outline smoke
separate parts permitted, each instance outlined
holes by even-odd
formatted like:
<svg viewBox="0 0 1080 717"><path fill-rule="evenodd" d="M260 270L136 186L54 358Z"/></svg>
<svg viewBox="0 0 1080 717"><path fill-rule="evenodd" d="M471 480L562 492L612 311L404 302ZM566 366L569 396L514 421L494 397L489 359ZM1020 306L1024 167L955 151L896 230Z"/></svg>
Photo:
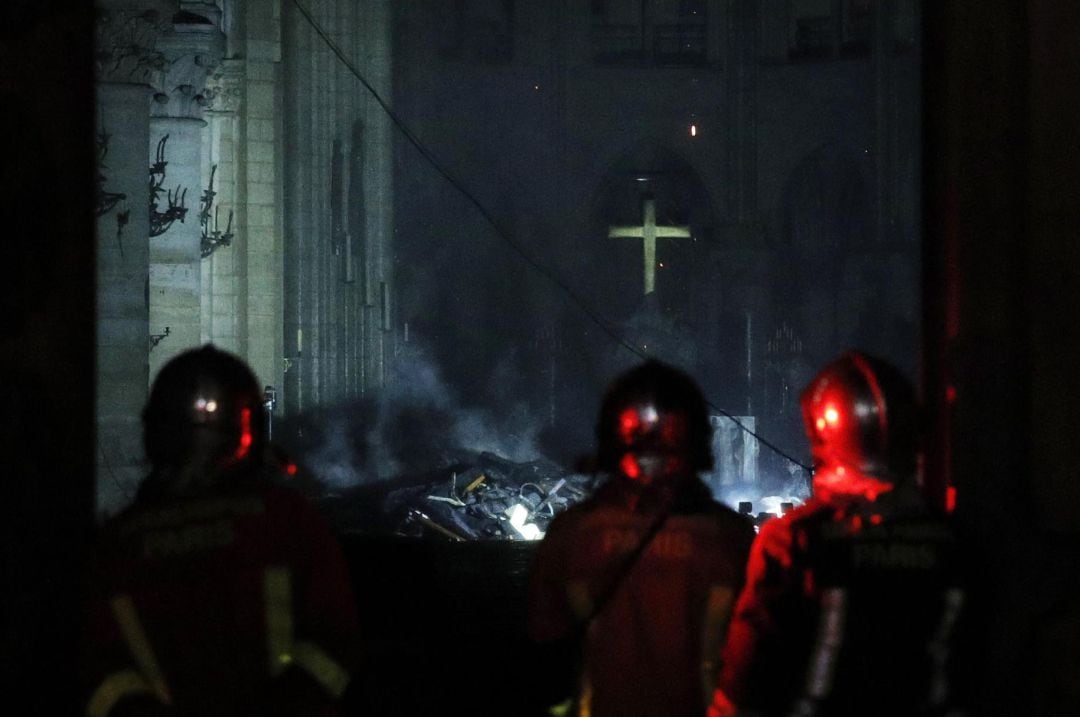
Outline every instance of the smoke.
<svg viewBox="0 0 1080 717"><path fill-rule="evenodd" d="M537 416L532 414L524 404L519 403L511 408L501 421L488 411L473 409L460 409L452 431L453 440L460 446L474 451L494 453L515 462L533 461L542 457L537 445L541 424Z"/></svg>
<svg viewBox="0 0 1080 717"><path fill-rule="evenodd" d="M540 447L548 412L534 409L521 399L523 374L514 351L505 351L482 386L482 395L463 396L444 379L439 366L419 343L411 343L396 357L384 389L376 399L358 401L308 413L274 434L281 437L286 449L332 491L401 477L420 476L473 459L478 453L489 452L519 464L545 458L560 463ZM807 474L796 466L766 468L760 464L756 483L737 483L716 489L716 498L735 509L744 500L753 503L754 512L776 510L762 506L790 502L801 505L809 496Z"/></svg>
<svg viewBox="0 0 1080 717"><path fill-rule="evenodd" d="M516 371L512 354L505 358L493 373L488 407L467 406L443 380L438 366L429 358L429 354L414 344L397 357L384 390L376 400L361 401L307 414L292 432L301 436L291 449L306 468L331 489L338 490L361 484L440 469L478 452L490 452L518 463L542 458L537 440L544 421L522 401L511 401L511 379Z"/></svg>

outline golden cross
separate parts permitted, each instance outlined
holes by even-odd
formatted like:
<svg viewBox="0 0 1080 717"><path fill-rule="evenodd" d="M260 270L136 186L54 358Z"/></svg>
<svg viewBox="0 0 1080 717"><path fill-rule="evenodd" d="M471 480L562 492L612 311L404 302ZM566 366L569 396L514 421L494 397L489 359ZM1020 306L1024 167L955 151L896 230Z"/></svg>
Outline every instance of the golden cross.
<svg viewBox="0 0 1080 717"><path fill-rule="evenodd" d="M657 226L656 221L655 200L646 198L643 202L643 212L644 218L642 226L617 226L609 227L609 238L618 237L641 238L644 243L644 294L654 293L655 287L656 253L656 238L687 238L691 236L689 227L671 226Z"/></svg>

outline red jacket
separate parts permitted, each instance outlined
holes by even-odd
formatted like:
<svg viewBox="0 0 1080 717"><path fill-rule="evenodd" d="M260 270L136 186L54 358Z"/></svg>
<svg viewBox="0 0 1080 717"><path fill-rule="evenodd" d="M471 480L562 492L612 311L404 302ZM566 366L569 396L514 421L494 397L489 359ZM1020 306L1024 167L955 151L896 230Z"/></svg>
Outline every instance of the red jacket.
<svg viewBox="0 0 1080 717"><path fill-rule="evenodd" d="M355 655L357 615L343 554L323 521L301 495L278 487L254 484L203 497L140 502L105 526L93 566L85 642L90 716L106 715L127 696L170 706L170 714L243 715L269 712L290 702L306 704L312 715L335 702L345 690Z"/></svg>
<svg viewBox="0 0 1080 717"><path fill-rule="evenodd" d="M579 704L579 714L606 715L702 715L715 677L714 667L734 599L741 587L746 559L754 534L750 522L712 500L707 488L696 478L677 496L668 518L589 628L585 642ZM557 640L575 631L591 612L593 601L607 589L622 564L653 522L658 508L631 510L629 496L616 478L602 487L594 497L557 517L541 545L531 579L529 625L532 638L541 643Z"/></svg>

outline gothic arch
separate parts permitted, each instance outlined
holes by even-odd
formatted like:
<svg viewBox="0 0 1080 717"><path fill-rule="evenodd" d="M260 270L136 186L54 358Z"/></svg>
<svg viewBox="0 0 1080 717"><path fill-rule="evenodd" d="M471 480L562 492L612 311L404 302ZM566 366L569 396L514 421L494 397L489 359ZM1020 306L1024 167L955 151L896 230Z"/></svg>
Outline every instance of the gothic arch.
<svg viewBox="0 0 1080 717"><path fill-rule="evenodd" d="M613 209L612 200L621 196L626 202L626 195L650 193L658 195L666 193L671 195L673 206L669 211L675 216L684 217L701 228L711 230L715 226L717 214L710 189L694 162L661 141L652 137L638 141L613 154L607 162L593 193L591 218L594 224L605 221L602 216L605 209Z"/></svg>
<svg viewBox="0 0 1080 717"><path fill-rule="evenodd" d="M608 228L615 225L640 225L643 219L643 202L653 200L658 225L689 227L692 238L657 240L657 259L663 266L656 269L656 298L668 314L686 314L684 286L691 291L702 280L701 267L707 265L707 252L713 236L716 219L707 187L700 174L690 161L661 142L645 139L633 145L611 160L597 181L590 197L588 227L589 265L606 267L603 275L590 279L598 284L598 297L607 314L621 321L639 309L643 294L642 242L631 239L608 239Z"/></svg>

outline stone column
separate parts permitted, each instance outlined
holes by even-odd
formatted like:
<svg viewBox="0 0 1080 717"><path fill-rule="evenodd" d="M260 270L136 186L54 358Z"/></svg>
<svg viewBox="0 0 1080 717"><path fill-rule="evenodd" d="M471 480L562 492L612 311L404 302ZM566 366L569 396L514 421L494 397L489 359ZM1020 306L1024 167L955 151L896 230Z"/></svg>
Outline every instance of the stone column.
<svg viewBox="0 0 1080 717"><path fill-rule="evenodd" d="M365 156L364 177L367 245L365 249L367 272L365 290L365 389L378 391L383 387L386 376L388 339L394 308L389 302L393 294L392 259L393 213L393 126L386 114L370 96L364 96L362 108L365 131ZM392 94L392 8L389 0L375 0L366 4L365 26L367 30L365 60L367 80L388 100Z"/></svg>
<svg viewBox="0 0 1080 717"><path fill-rule="evenodd" d="M174 221L162 235L150 237L149 306L150 334L161 334L168 328L168 335L150 351L150 373L151 381L163 364L178 354L201 344L201 232L198 219L199 199L208 181L202 174L202 147L205 122L202 116L206 100L204 89L208 74L222 58L225 40L210 16L214 6L202 7L203 3L181 3L186 12L160 39L158 45L168 64L158 83L152 104L149 150L153 161L157 161L158 148L162 146L162 158L166 165L159 210L165 207L167 190L180 194L187 209L184 221ZM207 15L194 14L191 10L203 10Z"/></svg>
<svg viewBox="0 0 1080 717"><path fill-rule="evenodd" d="M207 123L207 140L203 148L203 175L214 179L212 204L206 229L210 231L231 232L233 236L229 245L218 245L211 255L202 261L202 339L213 343L222 349L244 356L247 352L247 299L245 289L247 270L243 249L248 237L241 230L237 215L239 163L239 113L243 91L244 60L229 59L223 61L209 79L204 95L208 102L204 114Z"/></svg>
<svg viewBox="0 0 1080 717"><path fill-rule="evenodd" d="M148 368L147 347L148 212L147 149L149 138L148 102L151 95L150 79L165 66L164 57L154 49L157 38L170 24L178 3L160 0L139 2L99 0L96 30L96 128L98 152L97 263L97 369L96 392L97 444L97 500L99 513L113 513L123 507L133 495L144 472L140 414L147 397Z"/></svg>
<svg viewBox="0 0 1080 717"><path fill-rule="evenodd" d="M281 412L288 397L284 391L283 334L283 283L284 265L282 203L282 103L278 88L281 78L281 9L277 3L246 3L243 19L245 30L241 52L244 57L242 82L244 87L242 117L238 140L240 154L238 223L240 244L236 246L237 262L244 256L246 307L246 357L260 381L277 387L280 401L277 410Z"/></svg>

